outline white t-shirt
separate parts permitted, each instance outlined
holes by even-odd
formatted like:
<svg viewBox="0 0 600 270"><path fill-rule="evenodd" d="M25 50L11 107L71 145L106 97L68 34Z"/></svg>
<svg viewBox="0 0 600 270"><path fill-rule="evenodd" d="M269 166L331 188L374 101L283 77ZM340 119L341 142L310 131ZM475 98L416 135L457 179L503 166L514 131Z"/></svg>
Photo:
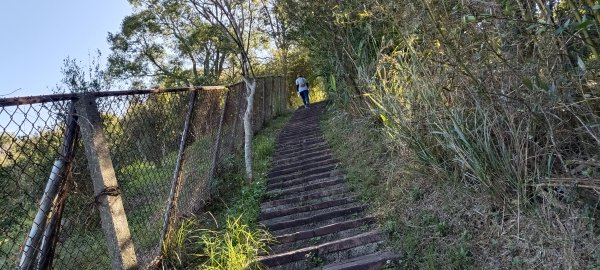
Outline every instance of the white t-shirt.
<svg viewBox="0 0 600 270"><path fill-rule="evenodd" d="M296 80L296 85L298 85L298 92L307 91L308 89L308 81L303 77L298 77Z"/></svg>

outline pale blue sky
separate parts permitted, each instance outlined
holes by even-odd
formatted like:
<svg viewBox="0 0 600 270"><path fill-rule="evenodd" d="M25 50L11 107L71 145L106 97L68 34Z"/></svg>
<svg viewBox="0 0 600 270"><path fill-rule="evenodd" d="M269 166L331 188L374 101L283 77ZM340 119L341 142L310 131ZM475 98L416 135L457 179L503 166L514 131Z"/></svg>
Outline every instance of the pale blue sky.
<svg viewBox="0 0 600 270"><path fill-rule="evenodd" d="M63 61L67 57L76 58L82 60L84 64L88 64L88 53L95 55L96 49L101 49L103 58L110 54L106 38L108 32L117 32L123 18L131 13L132 9L126 0L0 0L0 95L19 96L50 94L52 89L62 78L60 71Z"/></svg>

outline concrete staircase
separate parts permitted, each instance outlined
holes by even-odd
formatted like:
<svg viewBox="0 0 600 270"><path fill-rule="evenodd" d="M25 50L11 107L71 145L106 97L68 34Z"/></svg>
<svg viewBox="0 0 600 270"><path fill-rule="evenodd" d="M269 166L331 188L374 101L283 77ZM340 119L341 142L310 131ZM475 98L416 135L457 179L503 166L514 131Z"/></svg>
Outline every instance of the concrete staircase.
<svg viewBox="0 0 600 270"><path fill-rule="evenodd" d="M365 212L366 208L349 189L345 182L344 176L323 137L319 124L319 118L326 103L317 103L306 109L302 108L296 111L278 138L278 143L273 159L272 169L269 175L267 199L261 206L260 222L273 233L277 241L272 247L271 255L260 257L261 262L270 269L327 269L331 270L352 269L397 269L391 265L399 259L396 254L384 250L385 235L375 226L375 217Z"/></svg>

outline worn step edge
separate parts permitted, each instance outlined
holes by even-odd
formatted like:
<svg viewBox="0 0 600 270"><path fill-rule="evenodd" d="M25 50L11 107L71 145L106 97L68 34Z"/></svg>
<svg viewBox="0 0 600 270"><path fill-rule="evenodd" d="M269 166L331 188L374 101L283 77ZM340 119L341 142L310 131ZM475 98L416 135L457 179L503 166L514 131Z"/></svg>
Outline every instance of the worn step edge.
<svg viewBox="0 0 600 270"><path fill-rule="evenodd" d="M274 162L271 163L272 167L270 173L274 172L288 169L305 164L323 161L331 159L335 159L331 153L325 153L321 155L313 156L309 157L303 160L294 161L287 164L283 163L284 164L278 164Z"/></svg>
<svg viewBox="0 0 600 270"><path fill-rule="evenodd" d="M280 149L276 149L273 154L274 159L275 158L287 158L295 155L306 154L304 153L309 153L316 150L316 149L327 148L329 147L325 141L324 141L319 142L319 143L306 146L307 145L300 145L296 147L288 147Z"/></svg>
<svg viewBox="0 0 600 270"><path fill-rule="evenodd" d="M313 117L315 118L295 119L291 119L281 132L283 134L294 134L293 131L300 131L307 130L320 129L320 125L318 121L319 117ZM311 122L315 120L318 120L314 122Z"/></svg>
<svg viewBox="0 0 600 270"><path fill-rule="evenodd" d="M304 259L306 254L310 253L325 254L347 249L363 245L380 241L384 238L380 231L372 231L351 237L318 245L283 253L270 255L262 257L259 257L259 261L266 266L275 266Z"/></svg>
<svg viewBox="0 0 600 270"><path fill-rule="evenodd" d="M280 133L280 134L276 139L276 143L279 145L284 145L292 143L302 139L307 139L324 138L322 132L319 128L315 128L313 129L304 130L302 133L290 134L284 134Z"/></svg>
<svg viewBox="0 0 600 270"><path fill-rule="evenodd" d="M354 195L347 186L342 184L335 186L322 188L317 190L320 193L326 193L330 190L333 190L339 193L332 193L324 197L318 197L310 198L307 200L287 200L280 203L282 204L271 204L273 205L264 204L262 209L266 211L275 211L279 209L284 209L304 206L314 204L321 203L319 202L334 200L352 196ZM301 196L307 194L313 194L314 191L308 191L297 195L295 193L294 196Z"/></svg>
<svg viewBox="0 0 600 270"><path fill-rule="evenodd" d="M300 231L293 233L286 234L276 237L276 242L279 244L284 244L306 239L316 237L322 236L333 233L358 227L360 226L373 224L376 220L376 217L372 215L361 218L345 221L339 222L323 226L313 229Z"/></svg>
<svg viewBox="0 0 600 270"><path fill-rule="evenodd" d="M336 160L332 158L327 158L329 159L307 161L303 164L299 164L296 166L283 169L275 169L268 173L267 177L269 178L273 178L279 176L296 173L299 171L303 171L308 170L315 167L319 167L327 165L331 165L337 163L337 160Z"/></svg>
<svg viewBox="0 0 600 270"><path fill-rule="evenodd" d="M327 181L331 180L334 178L345 178L340 174L333 174L333 176L331 172L324 172L326 173L319 174L292 180L278 182L271 184L267 185L267 191L283 190L300 186L313 184L315 183Z"/></svg>
<svg viewBox="0 0 600 270"><path fill-rule="evenodd" d="M275 231L284 229L288 229L308 224L313 223L344 216L359 213L366 209L366 206L362 205L358 205L351 207L323 213L308 217L300 218L291 220L281 221L271 224L267 224L261 223L267 228L272 231Z"/></svg>
<svg viewBox="0 0 600 270"><path fill-rule="evenodd" d="M272 183L280 182L284 181L288 181L303 177L308 177L313 175L324 174L322 173L332 172L336 171L337 167L339 167L339 163L334 163L325 165L295 172L277 176L270 178L268 181Z"/></svg>
<svg viewBox="0 0 600 270"><path fill-rule="evenodd" d="M329 211L335 208L346 208L352 205L361 205L362 203L358 201L356 197L345 197L334 200L323 201L315 204L301 206L297 207L283 208L272 208L272 211L261 213L260 222L271 223L275 223L274 220L293 219L302 217L306 217L308 215L315 215L321 212Z"/></svg>
<svg viewBox="0 0 600 270"><path fill-rule="evenodd" d="M304 130L300 133L285 133L285 131L283 131L277 136L276 141L279 145L279 143L283 143L295 141L300 138L310 138L317 137L322 138L323 136L322 132L319 127L315 127L313 128L309 128L305 130Z"/></svg>
<svg viewBox="0 0 600 270"><path fill-rule="evenodd" d="M294 181L295 182L303 182L305 183L310 182L316 180L325 179L333 177L343 177L343 175L340 170L336 169L328 171L327 171L320 173L303 176L300 176L296 178L286 179L280 179L276 180L270 179L268 180L267 185L268 190L272 190L274 189L269 187L280 185L290 182Z"/></svg>
<svg viewBox="0 0 600 270"><path fill-rule="evenodd" d="M278 224L284 222L295 220L300 220L306 218L318 217L323 214L329 215L333 218L346 217L346 219L351 219L363 216L367 213L364 211L354 214L344 215L343 213L339 214L334 214L340 210L353 209L354 207L358 207L361 209L365 209L367 208L363 202L355 201L344 204L331 206L326 208L317 209L312 211L292 214L258 221L262 224L268 227L272 224ZM306 226L298 228L296 230L303 230L310 229L334 223L334 222L323 223L322 221L328 221L321 218L317 218L314 222L310 223L310 228ZM276 236L283 235L282 231L278 231L281 232ZM288 231L285 233L292 233L292 231ZM327 214L329 213L335 213L333 214ZM361 214L360 216L357 214Z"/></svg>
<svg viewBox="0 0 600 270"><path fill-rule="evenodd" d="M297 147L290 147L292 146L277 148L273 151L273 157L282 158L288 158L292 156L304 154L312 152L318 149L320 149L325 147L329 147L326 142L327 141L323 141L316 144L306 145L300 145Z"/></svg>
<svg viewBox="0 0 600 270"><path fill-rule="evenodd" d="M318 150L301 154L299 155L291 155L290 157L277 159L273 159L272 163L271 163L273 167L278 166L285 166L289 164L294 164L303 161L303 160L313 158L324 155L332 155L332 154L331 150L327 147L327 148L318 149Z"/></svg>
<svg viewBox="0 0 600 270"><path fill-rule="evenodd" d="M327 197L332 196L338 194L345 194L350 192L350 188L345 184L341 184L336 187L329 187L316 190L312 190L301 194L296 194L292 197L278 199L266 200L261 204L261 208L267 208L280 207L299 203L308 202L319 199L323 197Z"/></svg>
<svg viewBox="0 0 600 270"><path fill-rule="evenodd" d="M333 163L335 164L331 164L318 167L312 168L308 170L299 171L295 173L292 173L278 176L268 179L268 185L273 185L276 183L281 183L290 181L294 181L300 179L304 179L308 181L320 178L326 178L332 176L342 175L342 170L338 169L339 165L338 163Z"/></svg>
<svg viewBox="0 0 600 270"><path fill-rule="evenodd" d="M273 160L284 159L286 159L298 156L305 155L315 152L320 151L327 149L330 149L326 142L322 142L321 143L298 147L293 149L287 148L284 150L278 150L273 153Z"/></svg>
<svg viewBox="0 0 600 270"><path fill-rule="evenodd" d="M310 145L325 142L325 139L322 137L312 137L310 138L299 138L293 141L286 142L286 143L279 142L277 146L276 151L278 151L281 149L290 149L304 147L307 145Z"/></svg>
<svg viewBox="0 0 600 270"><path fill-rule="evenodd" d="M282 253L297 249L305 248L306 247L316 245L350 237L356 235L370 231L371 231L375 228L374 225L366 225L364 226L356 227L334 232L320 236L311 238L303 239L294 242L272 245L271 248L271 254Z"/></svg>
<svg viewBox="0 0 600 270"><path fill-rule="evenodd" d="M303 192L314 190L322 188L334 186L345 183L345 178L337 177L327 181L323 181L313 182L311 184L307 185L294 186L294 187L282 189L275 189L267 192L266 195L270 198L282 198L282 197L298 193Z"/></svg>
<svg viewBox="0 0 600 270"><path fill-rule="evenodd" d="M316 270L376 270L381 269L381 267L389 263L393 263L397 262L400 258L400 256L391 252L387 251L383 251L353 258L349 261L336 263L313 269Z"/></svg>

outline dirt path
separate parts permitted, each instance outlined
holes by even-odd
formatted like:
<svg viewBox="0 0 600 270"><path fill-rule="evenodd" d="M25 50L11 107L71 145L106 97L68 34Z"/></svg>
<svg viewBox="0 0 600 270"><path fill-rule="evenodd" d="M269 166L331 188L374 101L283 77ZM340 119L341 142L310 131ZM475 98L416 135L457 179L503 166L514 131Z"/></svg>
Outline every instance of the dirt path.
<svg viewBox="0 0 600 270"><path fill-rule="evenodd" d="M304 269L396 269L388 263L397 260L398 256L384 249L385 235L375 226L375 217L365 212L366 208L348 188L344 176L323 137L319 124L319 118L325 106L325 102L312 105L309 109L300 109L294 113L289 122L279 135L271 171L269 174L267 199L261 206L260 222L270 230L276 238L277 244L273 245L271 255L262 257L261 261L270 269L284 269L289 270Z"/></svg>

